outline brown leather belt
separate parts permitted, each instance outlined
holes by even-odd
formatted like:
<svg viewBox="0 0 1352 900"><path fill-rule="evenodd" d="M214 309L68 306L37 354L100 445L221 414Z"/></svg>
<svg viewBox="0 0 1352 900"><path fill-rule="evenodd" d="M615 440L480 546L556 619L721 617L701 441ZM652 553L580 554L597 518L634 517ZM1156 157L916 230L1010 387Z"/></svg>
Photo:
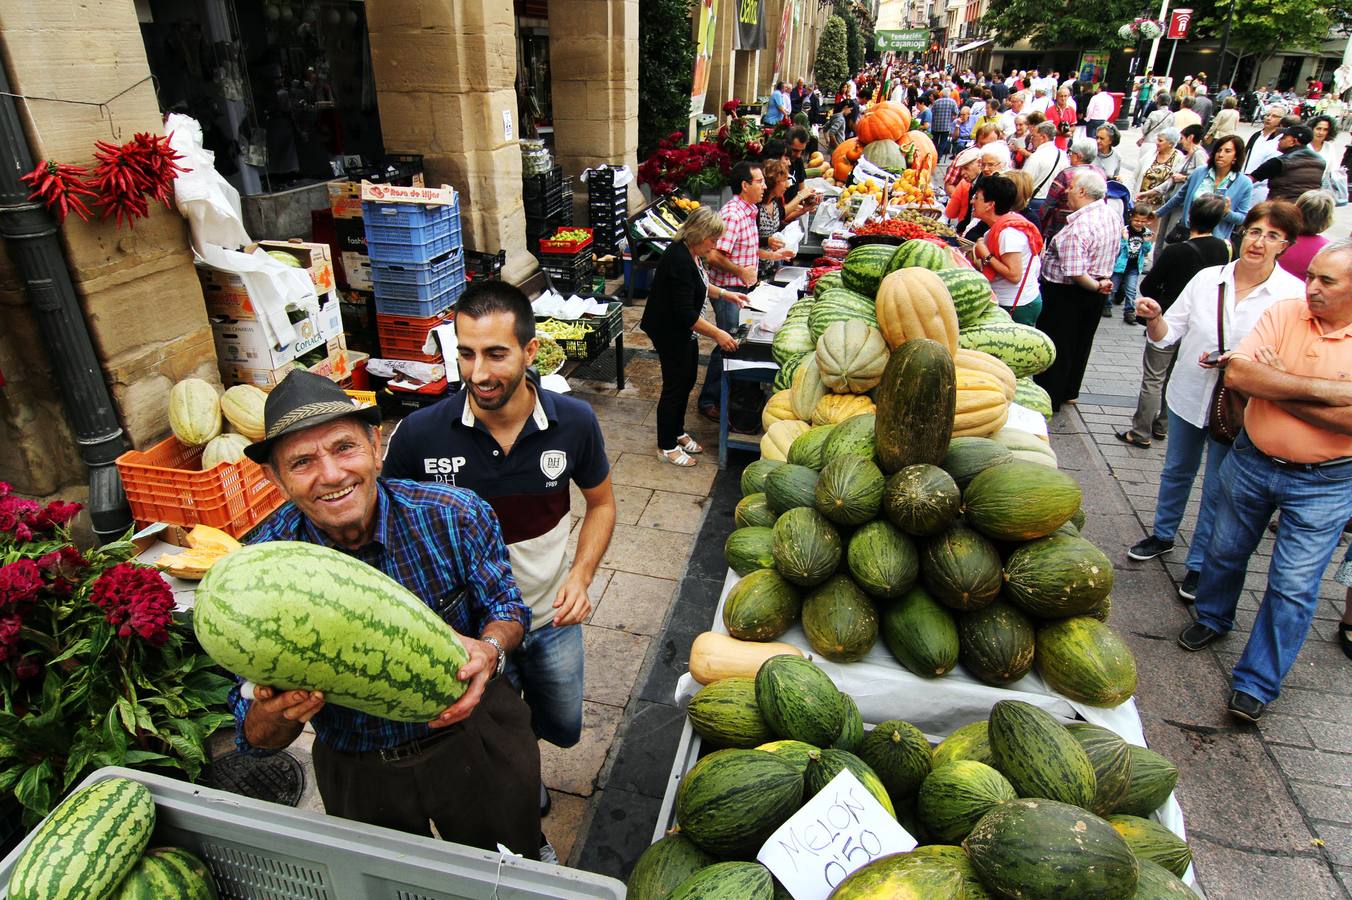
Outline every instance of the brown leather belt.
<svg viewBox="0 0 1352 900"><path fill-rule="evenodd" d="M391 748L382 748L366 751L347 752L343 755L362 760L378 760L385 763L397 763L417 757L456 729L450 728L435 730L427 736L409 741Z"/></svg>

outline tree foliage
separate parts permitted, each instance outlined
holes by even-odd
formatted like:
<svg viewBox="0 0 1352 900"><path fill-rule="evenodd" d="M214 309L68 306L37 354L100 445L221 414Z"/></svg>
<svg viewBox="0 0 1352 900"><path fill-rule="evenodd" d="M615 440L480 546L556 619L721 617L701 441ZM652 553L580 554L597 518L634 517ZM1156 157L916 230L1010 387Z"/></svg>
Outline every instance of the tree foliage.
<svg viewBox="0 0 1352 900"><path fill-rule="evenodd" d="M660 140L675 131L684 131L688 126L695 51L691 20L691 0L641 0L639 7L639 51L642 64L639 68L638 157L643 158L652 153Z"/></svg>
<svg viewBox="0 0 1352 900"><path fill-rule="evenodd" d="M1120 47L1131 43L1118 37L1117 28L1132 21L1141 11L1139 0L1100 0L1094 3L1048 3L1043 0L991 0L982 23L995 31L998 44L1009 45L1026 38L1035 48L1044 49L1060 45L1087 47Z"/></svg>
<svg viewBox="0 0 1352 900"><path fill-rule="evenodd" d="M837 16L831 16L821 34L814 62L815 80L823 89L823 94L829 97L836 92L850 75L847 59L847 28L845 20Z"/></svg>
<svg viewBox="0 0 1352 900"><path fill-rule="evenodd" d="M1255 54L1265 58L1280 49L1318 50L1335 23L1347 25L1352 17L1352 2L1344 0L1246 0L1236 8L1229 39L1229 51L1242 55ZM1229 10L1229 0L1202 0L1197 9L1199 33L1213 35L1218 39L1223 34Z"/></svg>

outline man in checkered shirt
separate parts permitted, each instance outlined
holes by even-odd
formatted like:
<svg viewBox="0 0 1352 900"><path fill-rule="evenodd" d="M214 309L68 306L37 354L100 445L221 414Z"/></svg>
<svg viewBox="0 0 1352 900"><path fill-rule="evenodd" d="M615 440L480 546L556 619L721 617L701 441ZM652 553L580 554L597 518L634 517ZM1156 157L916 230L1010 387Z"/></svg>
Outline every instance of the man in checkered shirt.
<svg viewBox="0 0 1352 900"><path fill-rule="evenodd" d="M931 132L935 142L937 151L941 159L948 155L950 143L950 134L959 111L959 107L954 99L949 96L949 91L941 90L938 97L934 102L931 108Z"/></svg>
<svg viewBox="0 0 1352 900"><path fill-rule="evenodd" d="M1049 393L1054 411L1063 403L1075 403L1101 316L1103 298L1112 288L1111 276L1118 249L1122 224L1121 217L1104 202L1106 182L1100 173L1087 169L1076 176L1065 196L1071 211L1064 227L1053 237L1044 250L1040 280L1044 305L1036 326L1053 339L1057 355L1051 367L1034 379Z"/></svg>

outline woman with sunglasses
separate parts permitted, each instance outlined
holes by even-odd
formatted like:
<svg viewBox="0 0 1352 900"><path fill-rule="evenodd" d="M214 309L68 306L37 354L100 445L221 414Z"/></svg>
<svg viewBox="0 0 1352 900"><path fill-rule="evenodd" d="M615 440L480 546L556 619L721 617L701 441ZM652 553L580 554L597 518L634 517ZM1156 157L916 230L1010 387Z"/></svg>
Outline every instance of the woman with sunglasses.
<svg viewBox="0 0 1352 900"><path fill-rule="evenodd" d="M1202 269L1193 277L1166 314L1161 315L1160 303L1145 296L1136 301L1137 320L1146 321L1149 344L1161 350L1178 345L1177 358L1166 397L1168 409L1168 447L1160 479L1153 533L1129 549L1129 558L1143 561L1170 553L1205 449L1207 457L1201 507L1187 556L1187 573L1178 591L1182 600L1194 600L1196 586L1210 540L1221 487L1217 473L1231 447L1209 437L1207 427L1209 406L1218 378L1214 353L1219 349L1218 292L1223 302L1224 348L1228 352L1246 336L1267 308L1282 300L1304 296L1304 283L1277 265L1278 258L1295 240L1301 231L1301 213L1293 203L1269 200L1250 209L1241 227L1242 237L1238 259L1223 266ZM1134 445L1132 431L1117 436Z"/></svg>

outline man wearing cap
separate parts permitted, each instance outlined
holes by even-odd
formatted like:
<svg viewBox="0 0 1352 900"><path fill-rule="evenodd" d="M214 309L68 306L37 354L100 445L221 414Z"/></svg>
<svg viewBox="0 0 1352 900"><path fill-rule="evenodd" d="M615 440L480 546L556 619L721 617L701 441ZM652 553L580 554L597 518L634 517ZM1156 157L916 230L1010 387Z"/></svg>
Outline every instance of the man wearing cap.
<svg viewBox="0 0 1352 900"><path fill-rule="evenodd" d="M380 412L374 407L359 407L331 380L300 370L285 377L264 404L265 438L245 449L290 501L259 528L253 542L300 541L333 548L374 567L412 591L458 634L470 657L455 676L468 684L463 696L428 723L398 722L325 702L321 692L239 684L228 697L236 719L236 743L243 752L262 755L288 747L310 723L316 732L313 754L317 784L328 814L429 836L433 822L441 838L490 850L500 844L533 858L541 846L538 809L539 757L527 706L501 675L508 655L519 645L532 617L514 581L499 526L491 508L471 492L446 485L425 485L381 478ZM420 666L448 661L418 660Z"/></svg>
<svg viewBox="0 0 1352 900"><path fill-rule="evenodd" d="M1313 131L1307 125L1292 125L1283 130L1277 146L1280 153L1263 163L1250 173L1250 179L1256 183L1266 181L1268 188L1267 199L1295 201L1306 191L1320 189L1327 163L1322 156L1308 147L1313 138Z"/></svg>

